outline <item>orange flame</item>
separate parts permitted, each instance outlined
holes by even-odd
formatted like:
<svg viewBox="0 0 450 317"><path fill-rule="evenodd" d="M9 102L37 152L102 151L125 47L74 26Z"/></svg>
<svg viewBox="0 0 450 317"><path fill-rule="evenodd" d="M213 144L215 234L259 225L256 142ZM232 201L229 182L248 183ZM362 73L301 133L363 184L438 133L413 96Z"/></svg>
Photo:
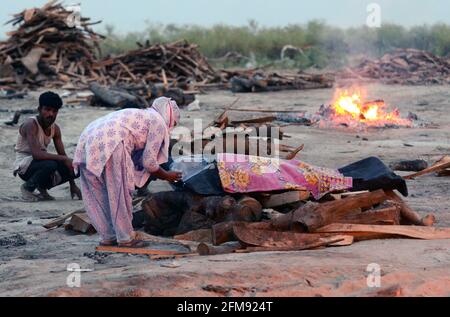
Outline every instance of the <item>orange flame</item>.
<svg viewBox="0 0 450 317"><path fill-rule="evenodd" d="M351 119L370 125L381 125L391 123L405 126L409 126L413 123L409 120L401 118L398 110L394 110L393 112L386 112L387 107L384 101L364 102L363 101L362 93L359 91L350 93L347 91L337 91L332 107L334 109L335 115L341 119Z"/></svg>

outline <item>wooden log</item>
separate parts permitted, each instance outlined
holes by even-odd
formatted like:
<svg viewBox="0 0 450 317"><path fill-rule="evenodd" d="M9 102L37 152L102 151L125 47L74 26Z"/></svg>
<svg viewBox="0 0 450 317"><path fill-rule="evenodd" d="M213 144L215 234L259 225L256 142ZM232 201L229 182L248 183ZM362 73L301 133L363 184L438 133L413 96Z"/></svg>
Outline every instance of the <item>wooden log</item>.
<svg viewBox="0 0 450 317"><path fill-rule="evenodd" d="M418 239L431 240L450 239L450 228L440 228L416 226L390 226L368 225L346 224L332 224L316 230L315 232L326 233L339 233L349 235L353 235L353 233L367 233L386 234Z"/></svg>
<svg viewBox="0 0 450 317"><path fill-rule="evenodd" d="M401 197L391 190L384 191L388 197L393 200L399 203L401 207L401 216L406 222L406 224L411 224L421 226L433 226L435 221L434 215L427 215L425 218L421 219L420 215L409 207L405 201Z"/></svg>
<svg viewBox="0 0 450 317"><path fill-rule="evenodd" d="M257 222L261 220L262 216L262 206L259 201L249 196L245 196L238 201L238 205L245 208L237 208L237 212L233 213L233 220L242 221L253 222Z"/></svg>
<svg viewBox="0 0 450 317"><path fill-rule="evenodd" d="M295 226L301 231L310 232L329 224L336 222L355 210L362 208L368 208L383 202L389 198L382 189L377 191L371 192L353 196L340 200L317 204L309 203L295 211L293 217L293 226Z"/></svg>
<svg viewBox="0 0 450 317"><path fill-rule="evenodd" d="M346 216L338 221L336 223L356 224L379 225L400 225L400 205L390 207L378 210L368 211L362 213L351 215Z"/></svg>
<svg viewBox="0 0 450 317"><path fill-rule="evenodd" d="M132 102L137 103L137 99L135 96L121 92L111 90L94 82L89 85L90 90L94 93L94 95L106 104L113 107L122 107L128 102Z"/></svg>
<svg viewBox="0 0 450 317"><path fill-rule="evenodd" d="M174 238L175 240L192 241L207 243L212 243L212 230L210 229L200 229L198 230L192 231L184 234L175 236Z"/></svg>
<svg viewBox="0 0 450 317"><path fill-rule="evenodd" d="M199 244L197 248L197 253L202 256L215 255L226 254L235 252L237 250L242 249L242 245L238 242L229 242L218 246L214 246L204 243Z"/></svg>

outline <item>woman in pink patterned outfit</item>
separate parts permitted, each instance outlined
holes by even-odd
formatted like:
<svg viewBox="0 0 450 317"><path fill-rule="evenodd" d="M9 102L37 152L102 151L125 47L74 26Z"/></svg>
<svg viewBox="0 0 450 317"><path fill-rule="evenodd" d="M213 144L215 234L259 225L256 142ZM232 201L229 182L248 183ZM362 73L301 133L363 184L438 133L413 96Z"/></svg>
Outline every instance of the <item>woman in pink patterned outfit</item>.
<svg viewBox="0 0 450 317"><path fill-rule="evenodd" d="M74 169L80 171L81 189L86 210L88 215L101 238L101 245L118 245L124 247L143 247L144 243L135 239L135 233L132 226L132 191L145 185L151 174L160 179L175 182L181 180L181 174L177 172L168 172L159 167L168 161L169 153L170 132L176 125L180 118L180 112L176 103L168 98L163 97L155 100L151 109L128 109L115 112L98 119L90 124L83 132L79 141L74 158ZM142 161L143 170L136 169L131 156L133 152L143 150Z"/></svg>

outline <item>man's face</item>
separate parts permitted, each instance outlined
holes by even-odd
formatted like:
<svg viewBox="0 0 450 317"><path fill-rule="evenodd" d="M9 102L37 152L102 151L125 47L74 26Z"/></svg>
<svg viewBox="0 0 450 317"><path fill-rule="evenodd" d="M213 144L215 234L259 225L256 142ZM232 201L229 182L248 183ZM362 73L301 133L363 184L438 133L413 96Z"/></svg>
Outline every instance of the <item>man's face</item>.
<svg viewBox="0 0 450 317"><path fill-rule="evenodd" d="M49 126L53 124L56 120L58 114L58 110L54 108L45 106L44 106L40 108L39 113L40 116L45 124Z"/></svg>

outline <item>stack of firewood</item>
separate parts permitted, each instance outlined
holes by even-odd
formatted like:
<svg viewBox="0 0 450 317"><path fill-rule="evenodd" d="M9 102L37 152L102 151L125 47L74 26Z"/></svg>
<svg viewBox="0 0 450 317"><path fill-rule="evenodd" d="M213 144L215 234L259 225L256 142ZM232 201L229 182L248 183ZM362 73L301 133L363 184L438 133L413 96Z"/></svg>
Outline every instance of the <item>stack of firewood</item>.
<svg viewBox="0 0 450 317"><path fill-rule="evenodd" d="M264 214L270 219L259 222L239 221L231 221L218 223L209 230L194 231L175 238L202 242L196 251L201 255L210 255L235 252L240 253L276 251L295 251L337 246L347 246L359 241L375 239L385 239L402 238L431 240L438 239L450 239L450 228L434 228L435 217L431 215L421 218L393 191L378 190L373 192L335 194L330 196L335 200L320 202L308 202L288 212L283 213L272 210L264 210ZM263 207L273 206L274 207L304 199L308 199L308 195L302 195L300 191L282 194L270 195L266 200L259 196L255 196ZM148 206L144 203L144 211Z"/></svg>
<svg viewBox="0 0 450 317"><path fill-rule="evenodd" d="M223 69L218 72L218 78L220 82L219 86L224 86L231 89L234 93L263 92L290 90L302 90L307 89L330 88L334 85L334 76L327 74L311 74L303 72L293 73L288 73L286 72L282 74L274 72L270 72L259 69L231 69L229 70ZM203 87L208 87L208 85Z"/></svg>
<svg viewBox="0 0 450 317"><path fill-rule="evenodd" d="M446 84L450 83L450 61L444 58L436 56L429 52L412 49L399 49L382 57L381 59L375 60L366 59L354 68L344 70L340 76L344 78L363 78L376 79L389 84L419 85L436 84Z"/></svg>
<svg viewBox="0 0 450 317"><path fill-rule="evenodd" d="M89 26L100 22L91 23L89 18L80 17L79 22L74 17L74 12L68 11L58 1L52 0L41 8L29 9L15 15L13 19L7 23L19 26L17 30L8 33L9 39L5 42L0 43L0 84L14 88L59 87L67 83L87 85L89 80L99 80L103 76L99 70L93 69L97 58L95 54L99 52L98 40L102 37L92 31ZM78 23L72 25L73 20Z"/></svg>
<svg viewBox="0 0 450 317"><path fill-rule="evenodd" d="M168 86L185 88L191 82L201 82L205 83L213 80L215 76L215 72L206 59L197 49L197 45L191 44L185 41L180 41L170 44L145 45L139 44L141 48L126 53L115 57L105 59L97 64L98 66L104 68L112 83L136 83L140 84L145 83L162 83Z"/></svg>

